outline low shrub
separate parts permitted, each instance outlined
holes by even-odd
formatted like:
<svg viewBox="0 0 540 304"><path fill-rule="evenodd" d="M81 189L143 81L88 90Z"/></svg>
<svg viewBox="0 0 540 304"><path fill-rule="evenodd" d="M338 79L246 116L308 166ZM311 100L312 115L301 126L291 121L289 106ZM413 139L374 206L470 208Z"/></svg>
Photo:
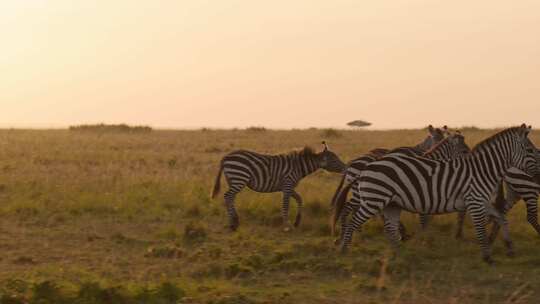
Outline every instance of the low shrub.
<svg viewBox="0 0 540 304"><path fill-rule="evenodd" d="M115 133L113 132L120 133L147 133L152 131L152 128L148 126L130 126L126 124L106 124L100 123L102 124L87 124L71 126L69 128L70 131L87 132L92 132L103 133L108 132Z"/></svg>
<svg viewBox="0 0 540 304"><path fill-rule="evenodd" d="M200 243L204 242L207 238L207 232L205 227L199 224L192 222L190 222L185 226L184 231L183 241L188 244L193 244Z"/></svg>
<svg viewBox="0 0 540 304"><path fill-rule="evenodd" d="M343 134L339 131L335 129L329 128L327 129L323 129L321 132L321 137L326 138L339 138L343 136Z"/></svg>
<svg viewBox="0 0 540 304"><path fill-rule="evenodd" d="M246 131L255 132L265 132L268 130L264 127L260 126L253 126L246 128Z"/></svg>

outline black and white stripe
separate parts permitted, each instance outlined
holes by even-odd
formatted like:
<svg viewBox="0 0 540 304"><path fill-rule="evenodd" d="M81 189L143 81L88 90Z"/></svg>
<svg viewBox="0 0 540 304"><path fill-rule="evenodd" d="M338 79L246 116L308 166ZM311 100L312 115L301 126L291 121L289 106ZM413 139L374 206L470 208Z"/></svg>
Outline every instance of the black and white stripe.
<svg viewBox="0 0 540 304"><path fill-rule="evenodd" d="M367 154L352 160L347 164L347 168L343 175L344 181L345 183L349 183L356 179L356 178L361 172L367 164L386 154L391 151L390 149L378 148L373 150L372 150ZM408 153L406 151L420 155L424 153L443 140L447 131L447 127L439 128L435 128L429 124L428 129L429 134L424 140L415 146L411 147L398 148L403 149L404 153ZM339 192L339 187L336 192Z"/></svg>
<svg viewBox="0 0 540 304"><path fill-rule="evenodd" d="M405 147L397 148L392 150L381 148L374 149L362 156L352 160L348 163L343 175L340 183L336 190L332 200L332 206L334 206L337 195L339 194L344 184L354 183L356 179L360 174L367 164L378 159L391 151L395 153L401 152L406 154L421 155L443 140L448 131L447 127L445 126L441 129L428 125L428 136L421 142L415 146L411 147ZM344 208L340 210L341 214L337 218L334 214L335 219L340 218L343 228L346 224L346 219L355 207L348 202L347 202ZM405 229L403 225L401 225L402 234L405 235ZM332 235L335 227L335 221L332 230Z"/></svg>
<svg viewBox="0 0 540 304"><path fill-rule="evenodd" d="M531 127L521 126L502 131L478 144L468 155L444 161L434 160L423 157L414 157L395 154L385 156L378 160L367 165L360 175L357 184L353 189L353 198L358 200L358 208L346 229L341 249L345 252L351 241L353 232L374 215L382 212L385 219L385 233L396 248L399 244L401 238L398 232L400 211L405 210L415 213L428 214L440 214L466 210L470 213L482 251L485 262L491 262L491 256L485 228L488 215L499 213L489 203L490 198L510 168L515 167L530 173L537 169L532 144L527 137ZM337 201L338 205L343 203L349 188L345 187Z"/></svg>
<svg viewBox="0 0 540 304"><path fill-rule="evenodd" d="M302 199L295 189L301 179L321 168L333 172L341 173L344 169L345 165L336 154L330 151L324 142L324 151L317 153L307 147L300 151L277 155L267 155L245 150L232 151L222 159L212 194L212 199L219 193L221 173L225 175L229 188L225 193L224 197L231 229L235 231L240 223L234 205L235 196L246 186L252 190L265 193L276 192L283 192L283 199L281 211L284 224L288 226L288 219L289 201L291 197L297 201L298 209L294 225L299 226L301 219Z"/></svg>
<svg viewBox="0 0 540 304"><path fill-rule="evenodd" d="M459 133L451 134L445 139L438 143L428 151L422 152L415 148L398 148L388 152L386 155L392 154L416 157L419 156L423 156L432 159L441 160L445 160L457 157L469 152L470 148L466 144L463 136ZM343 207L337 205L334 211L334 224L332 227L333 231L335 228L335 223L339 220L341 223L341 237L336 242L340 241L347 224L347 218L352 211L357 209L358 205L358 199L353 199L346 202ZM419 220L424 228L429 217L421 215ZM403 238L405 234L405 228L400 222L400 233ZM349 183L354 183L357 176L352 177L350 176L347 178ZM335 200L341 188L338 188L334 197ZM382 156L374 158L372 157L374 161ZM372 155L369 155L364 157L367 158Z"/></svg>
<svg viewBox="0 0 540 304"><path fill-rule="evenodd" d="M521 199L526 203L527 220L540 236L540 225L538 222L537 207L540 190L540 180L537 178L540 177L540 153L537 148L536 160L537 162L537 172L531 172L532 176L516 168L510 168L507 172L502 183L501 183L497 192L497 196L494 201L496 208L505 214ZM458 213L458 226L456 234L456 238L462 238L465 211ZM490 242L493 242L498 233L500 226L497 222L495 222L489 238ZM509 256L513 254L512 242L506 242ZM503 184L506 189L506 197L503 190ZM507 234L508 232L503 227L503 233Z"/></svg>

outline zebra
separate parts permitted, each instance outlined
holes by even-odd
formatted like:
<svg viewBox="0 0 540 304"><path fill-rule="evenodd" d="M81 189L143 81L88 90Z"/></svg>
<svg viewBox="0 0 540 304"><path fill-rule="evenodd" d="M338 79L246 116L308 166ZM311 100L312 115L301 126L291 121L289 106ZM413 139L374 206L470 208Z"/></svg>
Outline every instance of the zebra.
<svg viewBox="0 0 540 304"><path fill-rule="evenodd" d="M497 196L494 203L496 208L505 215L521 198L526 204L527 220L540 237L540 224L538 223L537 206L540 190L540 150L537 149L536 155L537 169L534 173L534 177L516 168L510 168L498 188ZM456 238L462 238L464 220L466 212L462 211L458 213L458 227L456 233ZM489 242L492 243L495 239L501 226L495 221L489 237ZM511 242L506 242L507 254L512 255L514 254ZM506 186L507 191L505 196L502 185Z"/></svg>
<svg viewBox="0 0 540 304"><path fill-rule="evenodd" d="M382 148L377 148L372 150L367 154L352 160L348 164L345 172L332 200L333 203L337 194L343 185L344 182L350 183L357 177L367 164L388 153L391 150ZM443 140L448 131L448 129L446 125L441 128L435 128L429 124L428 129L429 134L424 140L415 146L402 149L410 149L420 154L421 154L428 150L433 146Z"/></svg>
<svg viewBox="0 0 540 304"><path fill-rule="evenodd" d="M283 223L286 231L290 230L288 215L290 197L294 198L298 206L294 226L296 227L301 223L303 201L300 195L294 189L303 178L321 168L331 172L341 173L345 169L345 165L335 153L329 150L328 145L323 140L323 151L318 153L306 146L302 151L294 151L287 154L267 155L245 150L238 150L230 153L222 158L211 196L214 199L220 190L220 181L222 173L225 175L229 188L224 195L225 204L229 219L229 227L233 232L239 227L239 219L234 206L235 196L246 186L252 190L263 193L282 192L283 196L281 212Z"/></svg>
<svg viewBox="0 0 540 304"><path fill-rule="evenodd" d="M463 135L458 131L455 133L450 133L445 127L445 132L450 135L438 143L429 150L421 154L415 148L398 148L393 150L386 154L387 155L396 153L414 157L417 156L423 156L427 158L438 160L443 160L457 157L470 152L470 149L466 143ZM346 202L344 207L338 206L333 201L334 209L332 231L334 231L336 222L339 220L341 221L341 237L336 240L336 246L341 240L347 224L346 220L349 214L358 207L357 200L352 200ZM422 227L426 226L428 217L421 214L420 216L420 220ZM400 231L402 238L405 236L405 229L402 223L400 223ZM334 197L335 198L339 195L340 188L338 188Z"/></svg>
<svg viewBox="0 0 540 304"><path fill-rule="evenodd" d="M514 256L513 242L509 239L508 226L505 215L513 206L517 202L521 199L525 200L527 213L527 220L540 236L540 224L538 223L537 206L540 190L540 182L538 179L540 176L540 153L537 148L536 156L537 170L532 173L536 176L532 176L516 168L510 168L506 173L498 188L497 194L493 201L494 207L503 215L503 233L505 236L505 243L507 250L507 256ZM466 212L466 210L458 212L458 223L455 235L456 239L461 239L463 235L463 228ZM498 221L494 221L492 229L488 238L489 243L493 243L501 227ZM503 189L504 184L507 190L506 198Z"/></svg>
<svg viewBox="0 0 540 304"><path fill-rule="evenodd" d="M382 148L376 148L362 156L352 160L348 163L345 171L332 199L332 206L334 206L337 195L341 190L344 184L352 183L365 167L369 163L377 159L390 152L391 150ZM429 134L424 140L415 146L398 148L394 149L393 152L414 153L420 155L444 139L446 134L448 134L448 129L446 125L441 128L442 129L436 128L429 124L428 129ZM342 211L343 213L340 218L342 219L342 228L346 223L346 219L354 207L347 203L347 207ZM403 236L405 236L405 226L399 225ZM334 234L335 227L332 225L332 234ZM336 243L341 239L337 238Z"/></svg>
<svg viewBox="0 0 540 304"><path fill-rule="evenodd" d="M400 238L398 231L399 218L402 209L415 213L428 214L438 214L454 212L467 209L471 216L484 261L491 265L492 261L489 244L486 238L486 230L487 214L499 215L488 201L507 171L512 167L518 168L528 173L537 170L532 144L528 138L531 127L524 124L519 127L515 127L504 130L482 141L469 153L461 157L443 161L433 160L423 157L413 157L395 154L385 156L378 160L367 165L359 177L358 182L353 189L353 200L358 200L358 207L351 221L347 226L341 246L341 251L346 252L351 241L353 232L378 212L382 212L385 218L384 231L395 249L399 248ZM339 195L336 204L343 204L351 184L348 184Z"/></svg>

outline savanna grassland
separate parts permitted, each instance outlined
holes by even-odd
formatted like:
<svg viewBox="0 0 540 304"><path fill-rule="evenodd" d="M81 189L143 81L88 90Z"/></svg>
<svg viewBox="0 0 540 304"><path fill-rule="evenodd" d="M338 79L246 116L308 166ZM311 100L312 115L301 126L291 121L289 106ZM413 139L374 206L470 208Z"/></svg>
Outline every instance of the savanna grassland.
<svg viewBox="0 0 540 304"><path fill-rule="evenodd" d="M308 145L320 150L320 140L327 140L331 149L347 161L374 148L414 145L426 137L426 130L376 131L294 130L290 131L269 131L255 128L250 130L157 131L136 133L53 130L0 130L0 291L2 303L367 303L538 303L540 295L540 239L526 221L524 203L519 203L509 215L511 233L516 247L516 257L506 257L503 242L499 240L493 246L495 267L482 263L469 219L466 223L464 240L454 240L455 215L435 217L427 232L420 233L417 217L404 213L403 220L413 238L403 245L398 257L392 257L379 219L371 220L356 237L349 253L343 257L337 253L329 227L329 201L339 181L339 175L321 171L305 179L298 188L305 201L304 218L300 228L285 233L280 226L280 194L259 194L246 190L238 196L236 205L240 215L240 228L236 233L229 232L222 199L212 200L209 196L221 156L239 148L271 153L285 152ZM463 129L467 143L472 146L497 130ZM540 146L540 132L533 132L529 137ZM291 203L291 219L295 213L295 204Z"/></svg>

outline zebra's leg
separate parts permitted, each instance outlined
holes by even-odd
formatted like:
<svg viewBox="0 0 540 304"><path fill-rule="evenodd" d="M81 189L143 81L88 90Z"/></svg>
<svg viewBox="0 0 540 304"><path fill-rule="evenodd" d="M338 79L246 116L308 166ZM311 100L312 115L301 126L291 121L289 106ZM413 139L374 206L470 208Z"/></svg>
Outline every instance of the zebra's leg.
<svg viewBox="0 0 540 304"><path fill-rule="evenodd" d="M529 222L539 235L540 235L540 226L538 222L538 218L537 211L538 207L537 204L538 200L538 196L526 200L527 216L527 221Z"/></svg>
<svg viewBox="0 0 540 304"><path fill-rule="evenodd" d="M507 248L507 256L514 256L513 242L510 237L508 222L506 219L505 209L503 207L497 208L492 204L488 204L486 207L489 214L489 220L494 222L493 223L492 231L488 239L489 244L492 244L495 239L498 232L500 228L502 228L503 234L503 239Z"/></svg>
<svg viewBox="0 0 540 304"><path fill-rule="evenodd" d="M301 222L302 214L303 201L301 197L297 192L293 190L292 195L292 196L295 200L297 203L297 212L294 224L294 227L298 227Z"/></svg>
<svg viewBox="0 0 540 304"><path fill-rule="evenodd" d="M379 213L386 203L381 201L369 201L371 202L362 201L358 207L351 221L347 226L343 238L341 245L341 253L346 253L349 245L351 244L353 232L359 229L364 223L375 215Z"/></svg>
<svg viewBox="0 0 540 304"><path fill-rule="evenodd" d="M338 237L334 242L336 246L341 244L342 241L347 227L348 222L347 220L350 213L356 209L358 204L354 199L350 199L352 200L345 203L345 207L342 210L340 214L339 219L341 224L341 228L340 233Z"/></svg>
<svg viewBox="0 0 540 304"><path fill-rule="evenodd" d="M513 241L511 240L508 226L508 222L505 216L503 214L501 217L496 219L497 226L498 226L502 227L503 237L507 250L507 256L511 257L515 255L515 252L513 246Z"/></svg>
<svg viewBox="0 0 540 304"><path fill-rule="evenodd" d="M477 239L480 245L483 259L486 263L490 264L494 263L491 257L491 252L489 244L486 235L487 212L484 203L475 201L467 204L467 210L471 217L476 234Z"/></svg>
<svg viewBox="0 0 540 304"><path fill-rule="evenodd" d="M519 196L508 183L506 183L507 187L506 197L505 197L503 184L502 182L494 199L492 203L494 207L498 212L504 216L520 198ZM494 220L489 238L490 245L496 240L496 239L502 224L505 241L507 236L509 237L509 231L504 231L508 229L508 225L505 218L503 222L494 217L489 218ZM509 256L512 253L508 252Z"/></svg>
<svg viewBox="0 0 540 304"><path fill-rule="evenodd" d="M234 203L237 192L238 193L242 190L245 185L241 185L239 184L237 185L231 185L228 191L224 193L225 204L227 211L229 219L229 226L232 231L234 231L238 228L239 224L239 219L237 213L235 209Z"/></svg>
<svg viewBox="0 0 540 304"><path fill-rule="evenodd" d="M430 220L431 219L429 215L425 214L419 214L419 219L421 227L422 230L426 230L428 224Z"/></svg>
<svg viewBox="0 0 540 304"><path fill-rule="evenodd" d="M385 233L391 244L396 253L401 243L402 237L399 227L400 227L400 218L401 208L391 206L387 206L389 207L384 208L383 212L384 216L384 229Z"/></svg>
<svg viewBox="0 0 540 304"><path fill-rule="evenodd" d="M457 228L455 236L456 239L462 239L463 237L463 229L466 212L466 210L462 210L457 213Z"/></svg>
<svg viewBox="0 0 540 304"><path fill-rule="evenodd" d="M401 236L401 240L404 241L410 240L411 236L407 234L407 230L404 224L400 221L399 222L399 232Z"/></svg>
<svg viewBox="0 0 540 304"><path fill-rule="evenodd" d="M283 190L283 198L281 211L282 219L283 231L287 232L291 230L291 227L288 216L289 208L290 197L292 196L292 189L287 188Z"/></svg>
<svg viewBox="0 0 540 304"><path fill-rule="evenodd" d="M493 244L496 239L498 234L500 230L500 226L498 222L494 220L489 237L489 243L492 244Z"/></svg>

